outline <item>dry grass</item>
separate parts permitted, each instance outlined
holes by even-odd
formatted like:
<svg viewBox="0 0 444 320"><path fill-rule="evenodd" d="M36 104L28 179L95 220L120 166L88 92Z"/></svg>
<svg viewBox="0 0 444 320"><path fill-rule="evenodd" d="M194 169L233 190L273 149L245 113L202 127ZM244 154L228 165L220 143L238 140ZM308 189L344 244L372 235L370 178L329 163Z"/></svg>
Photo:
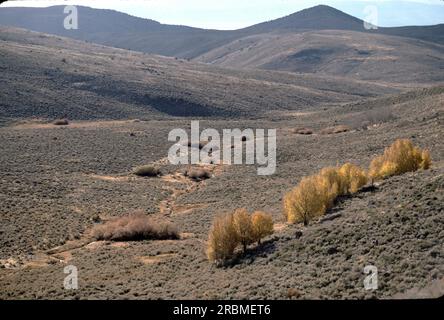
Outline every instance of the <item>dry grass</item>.
<svg viewBox="0 0 444 320"><path fill-rule="evenodd" d="M390 176L403 174L403 173L416 171L420 169L428 169L431 165L431 158L429 150L423 150L417 147L415 147L411 141L407 139L398 139L391 146L385 149L384 154L373 159L370 165L369 174L370 177L375 180L383 179Z"/></svg>
<svg viewBox="0 0 444 320"><path fill-rule="evenodd" d="M160 169L154 166L150 165L143 165L145 166L140 166L134 169L133 173L138 176L145 177L156 177L160 175L161 175L161 173Z"/></svg>
<svg viewBox="0 0 444 320"><path fill-rule="evenodd" d="M92 231L92 236L97 240L128 241L153 240L179 239L179 233L176 227L170 223L161 223L155 222L143 214L133 214L128 216L113 219L101 225L94 227Z"/></svg>

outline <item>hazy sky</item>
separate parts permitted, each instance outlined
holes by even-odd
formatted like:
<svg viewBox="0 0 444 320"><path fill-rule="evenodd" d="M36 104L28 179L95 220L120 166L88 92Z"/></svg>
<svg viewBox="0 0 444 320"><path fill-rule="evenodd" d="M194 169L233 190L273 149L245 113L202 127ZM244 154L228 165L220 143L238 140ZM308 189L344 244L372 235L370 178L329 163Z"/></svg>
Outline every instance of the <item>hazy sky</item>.
<svg viewBox="0 0 444 320"><path fill-rule="evenodd" d="M152 19L164 23L185 25L204 28L225 29L235 29L278 18L315 5L322 4L329 5L362 19L366 18L365 7L371 5L377 6L379 26L426 25L444 23L444 1L440 0L328 0L321 1L307 0L192 0L74 0L46 0L26 1L8 1L0 6L38 6L43 7L64 4L75 4L98 8L106 8L121 11L135 16Z"/></svg>

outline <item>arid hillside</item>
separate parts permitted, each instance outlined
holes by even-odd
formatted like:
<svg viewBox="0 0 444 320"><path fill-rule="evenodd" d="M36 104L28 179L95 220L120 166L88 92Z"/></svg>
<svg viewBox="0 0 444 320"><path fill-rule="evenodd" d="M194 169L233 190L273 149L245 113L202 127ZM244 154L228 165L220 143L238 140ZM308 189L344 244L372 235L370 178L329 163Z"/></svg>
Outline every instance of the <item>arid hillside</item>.
<svg viewBox="0 0 444 320"><path fill-rule="evenodd" d="M161 25L153 21L141 21L115 12L90 10L89 22L98 32L71 38L7 26L0 26L0 300L29 299L371 299L436 297L444 295L444 118L443 47L440 43L405 37L365 33L354 29L362 22L324 6L234 33ZM267 136L250 136L247 131L226 145L244 158L252 154L248 147L273 136L267 129L276 129L276 141L275 174L259 176L257 169L264 163L246 164L200 160L192 164L172 164L168 156L172 146L191 153L208 150L206 158L217 154L221 146L207 149L207 141L170 141L169 136L174 128L190 133L192 120L199 120L200 128L223 133L225 129L262 129ZM178 53L188 59L156 55L148 47L131 47L128 43L150 44L151 36L159 38L157 44L173 41L171 55ZM61 7L40 10L53 15L20 20L16 24L51 28ZM316 30L301 30L297 20L309 27L313 11L329 19ZM78 289L72 290L66 287L66 266L78 268ZM378 286L372 290L364 285L368 265L378 269ZM122 22L113 29L116 39L106 32L110 16ZM157 30L147 37L145 26ZM0 8L0 23L6 11ZM97 11L101 18L94 26ZM167 38L170 29L176 38Z"/></svg>
<svg viewBox="0 0 444 320"><path fill-rule="evenodd" d="M327 106L402 91L409 87L386 83L380 84L343 78L253 70L247 72L231 69L223 69L209 65L95 45L61 37L12 28L0 28L0 45L2 80L9 85L0 87L0 118L3 122L16 119L37 118L52 120L62 117L87 120L96 119L119 119L138 118L155 119L172 116L218 117L225 118L245 116L258 118L322 105Z"/></svg>
<svg viewBox="0 0 444 320"><path fill-rule="evenodd" d="M444 81L444 49L443 45L406 38L350 31L309 31L301 33L272 33L249 36L215 49L194 60L232 68L254 68L330 75L365 80L375 80L399 83L416 83Z"/></svg>
<svg viewBox="0 0 444 320"><path fill-rule="evenodd" d="M131 121L71 121L66 127L30 121L0 128L0 137L2 141L0 199L0 298L57 299L61 298L162 299L318 299L375 298L433 296L442 295L444 274L443 227L444 150L442 141L444 88L423 90L305 113L289 113L280 120L209 120L201 122L202 128L278 128L277 173L271 176L258 176L255 166L195 166L209 171L209 179L197 182L184 174L187 166L171 166L165 160L170 144L167 140L169 129L189 127L187 119ZM341 198L324 217L307 225L285 223L282 212L282 196L305 176L317 172L320 168L348 162L367 167L371 159L398 138L410 138L416 145L430 150L434 162L430 170L396 176L352 196ZM240 207L272 213L275 225L274 234L264 240L262 247L250 249L231 266L216 267L206 259L205 248L213 217ZM90 230L116 217L125 217L134 212L141 212L157 221L173 223L180 230L180 240L113 241L93 239ZM79 290L63 290L63 267L74 264L80 271ZM367 292L363 286L363 267L375 264L379 270L379 290ZM140 178L132 173L132 168L146 164L157 165L162 176ZM355 129L335 134L320 134L324 128L345 124ZM302 135L293 131L300 127L310 128L314 134Z"/></svg>

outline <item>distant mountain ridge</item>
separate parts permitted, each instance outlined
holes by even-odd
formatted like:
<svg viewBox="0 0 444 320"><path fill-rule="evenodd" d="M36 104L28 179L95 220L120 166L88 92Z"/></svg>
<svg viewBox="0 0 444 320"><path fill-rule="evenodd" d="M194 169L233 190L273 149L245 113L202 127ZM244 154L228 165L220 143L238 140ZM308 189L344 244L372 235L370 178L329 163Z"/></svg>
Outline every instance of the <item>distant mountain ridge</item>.
<svg viewBox="0 0 444 320"><path fill-rule="evenodd" d="M12 26L71 38L124 49L203 62L230 68L250 68L295 72L312 73L354 78L359 80L389 80L395 82L438 82L443 81L442 71L444 67L444 24L435 26L415 27L380 28L376 30L365 30L363 21L329 6L319 5L278 19L231 31L208 30L184 26L162 24L157 21L135 17L113 10L93 9L88 7L78 6L79 26L78 30L66 30L63 25L64 17L64 6L56 6L45 8L0 8L0 25Z"/></svg>
<svg viewBox="0 0 444 320"><path fill-rule="evenodd" d="M421 27L381 28L370 31L364 29L363 21L334 8L323 5L310 8L300 11L285 17L251 26L243 29L228 31L209 30L183 26L161 24L157 21L135 17L114 10L94 9L88 7L78 6L79 18L79 30L65 30L63 26L64 15L63 10L64 6L55 6L43 8L0 7L0 25L18 27L46 33L54 34L116 47L150 53L192 59L218 47L240 38L251 35L273 32L300 32L310 30L344 30L388 34L415 38L438 43L444 43L444 25Z"/></svg>

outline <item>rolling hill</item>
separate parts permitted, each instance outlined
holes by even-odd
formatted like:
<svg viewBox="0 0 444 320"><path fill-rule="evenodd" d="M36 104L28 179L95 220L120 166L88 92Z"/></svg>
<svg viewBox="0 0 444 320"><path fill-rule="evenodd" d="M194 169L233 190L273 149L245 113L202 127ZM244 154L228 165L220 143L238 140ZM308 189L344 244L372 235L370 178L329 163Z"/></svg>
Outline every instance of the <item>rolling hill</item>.
<svg viewBox="0 0 444 320"><path fill-rule="evenodd" d="M245 37L215 49L196 58L196 61L215 64L225 67L236 68L255 68L296 72L323 74L348 77L365 80L375 80L395 82L428 83L444 81L444 46L440 44L400 37L341 30L324 30L299 33L288 32L284 33L273 32Z"/></svg>
<svg viewBox="0 0 444 320"><path fill-rule="evenodd" d="M121 48L169 56L184 58L194 58L216 48L227 44L243 37L273 32L293 32L298 33L310 30L343 30L394 35L419 39L440 43L444 43L444 25L423 27L381 28L377 30L366 30L363 25L363 21L328 6L322 5L303 10L282 18L238 30L226 31L208 30L183 26L167 25L151 20L134 17L126 14L111 10L94 9L87 7L78 6L79 20L79 30L64 30L63 25L64 14L62 6L54 6L46 8L0 8L0 25L18 27L46 33L55 34L73 38Z"/></svg>
<svg viewBox="0 0 444 320"><path fill-rule="evenodd" d="M99 119L158 118L188 116L226 118L244 116L259 118L264 116L305 109L312 107L333 105L398 92L405 88L395 85L375 83L342 78L256 70L247 71L227 69L205 64L189 62L179 59L146 54L87 43L62 37L13 28L0 28L0 58L1 81L9 85L0 86L0 117L2 121L29 118L52 119L62 117L87 120Z"/></svg>

